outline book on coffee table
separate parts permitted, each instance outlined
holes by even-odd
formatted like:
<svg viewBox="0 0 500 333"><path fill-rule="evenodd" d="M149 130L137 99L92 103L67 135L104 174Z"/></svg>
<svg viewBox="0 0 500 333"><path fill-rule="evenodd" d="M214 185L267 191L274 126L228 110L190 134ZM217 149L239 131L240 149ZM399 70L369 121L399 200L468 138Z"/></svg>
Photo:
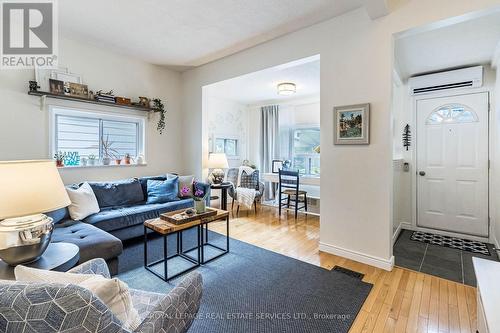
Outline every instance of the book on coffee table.
<svg viewBox="0 0 500 333"><path fill-rule="evenodd" d="M183 209L165 213L160 215L160 218L165 221L171 223L178 225L198 220L217 215L217 209L207 208L205 212L200 214L195 213L193 214L187 214L186 211L190 209Z"/></svg>

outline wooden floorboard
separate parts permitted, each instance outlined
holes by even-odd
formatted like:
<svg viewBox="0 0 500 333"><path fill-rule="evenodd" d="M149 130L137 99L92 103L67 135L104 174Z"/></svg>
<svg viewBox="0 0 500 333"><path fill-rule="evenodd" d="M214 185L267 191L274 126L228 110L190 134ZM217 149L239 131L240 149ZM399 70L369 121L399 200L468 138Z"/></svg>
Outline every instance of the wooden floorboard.
<svg viewBox="0 0 500 333"><path fill-rule="evenodd" d="M300 214L298 220L294 219L293 213L283 213L280 219L275 208L261 206L256 214L251 210L240 209L239 215L231 215L230 237L325 268L330 269L337 265L366 274L363 280L374 285L369 295L349 332L373 332L470 333L476 331L476 289L469 286L398 267L389 272L344 258L319 251L319 218L315 216ZM225 223L211 223L210 229L225 234Z"/></svg>

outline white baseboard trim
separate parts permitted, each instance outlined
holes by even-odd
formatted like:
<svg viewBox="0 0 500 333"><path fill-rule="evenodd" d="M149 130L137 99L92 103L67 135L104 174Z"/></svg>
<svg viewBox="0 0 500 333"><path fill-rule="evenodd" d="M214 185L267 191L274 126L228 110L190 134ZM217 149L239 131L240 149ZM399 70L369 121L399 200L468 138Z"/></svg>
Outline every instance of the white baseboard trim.
<svg viewBox="0 0 500 333"><path fill-rule="evenodd" d="M394 264L394 255L388 260L368 255L355 251L338 247L333 245L320 242L319 245L319 250L325 252L339 256L359 262L372 266L380 268L389 271L393 270Z"/></svg>

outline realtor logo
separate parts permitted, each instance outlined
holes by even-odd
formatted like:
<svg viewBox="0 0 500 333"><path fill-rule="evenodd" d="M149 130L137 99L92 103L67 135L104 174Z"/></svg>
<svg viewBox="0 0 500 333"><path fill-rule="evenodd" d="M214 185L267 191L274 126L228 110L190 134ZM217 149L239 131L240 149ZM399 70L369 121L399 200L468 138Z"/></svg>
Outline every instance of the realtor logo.
<svg viewBox="0 0 500 333"><path fill-rule="evenodd" d="M33 0L29 2L24 2L12 0L1 0L1 14L2 22L1 26L2 30L1 37L1 68L4 69L12 68L17 69L22 69L38 67L43 68L53 68L57 67L57 57L56 53L57 47L57 25L56 6L54 0Z"/></svg>

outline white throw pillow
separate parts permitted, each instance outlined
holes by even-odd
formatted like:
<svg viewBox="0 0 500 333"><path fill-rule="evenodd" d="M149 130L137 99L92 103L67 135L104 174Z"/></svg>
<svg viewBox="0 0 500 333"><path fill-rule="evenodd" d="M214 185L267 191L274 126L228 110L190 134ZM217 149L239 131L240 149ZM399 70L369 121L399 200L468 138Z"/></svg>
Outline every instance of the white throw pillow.
<svg viewBox="0 0 500 333"><path fill-rule="evenodd" d="M133 331L140 325L141 321L138 312L133 306L132 298L127 284L116 278L108 279L100 275L84 274L68 273L44 270L19 265L15 267L14 273L17 281L38 282L69 284L74 284L80 286L89 290L103 302L123 324L125 328Z"/></svg>
<svg viewBox="0 0 500 333"><path fill-rule="evenodd" d="M81 220L92 214L100 212L100 209L96 197L90 185L85 181L78 189L66 188L69 197L72 203L68 206L69 214L73 220Z"/></svg>

